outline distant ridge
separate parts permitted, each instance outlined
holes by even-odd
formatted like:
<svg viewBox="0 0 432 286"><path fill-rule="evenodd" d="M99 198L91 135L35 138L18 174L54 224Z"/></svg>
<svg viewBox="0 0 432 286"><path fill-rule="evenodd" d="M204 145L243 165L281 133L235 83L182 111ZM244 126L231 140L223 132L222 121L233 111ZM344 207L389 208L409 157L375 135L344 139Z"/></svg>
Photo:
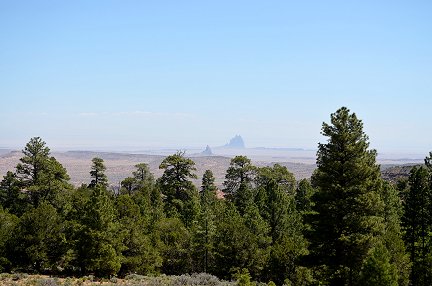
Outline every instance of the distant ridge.
<svg viewBox="0 0 432 286"><path fill-rule="evenodd" d="M245 148L245 144L243 138L239 135L237 135L231 139L229 143L223 146L223 147L228 148L240 149L244 149Z"/></svg>

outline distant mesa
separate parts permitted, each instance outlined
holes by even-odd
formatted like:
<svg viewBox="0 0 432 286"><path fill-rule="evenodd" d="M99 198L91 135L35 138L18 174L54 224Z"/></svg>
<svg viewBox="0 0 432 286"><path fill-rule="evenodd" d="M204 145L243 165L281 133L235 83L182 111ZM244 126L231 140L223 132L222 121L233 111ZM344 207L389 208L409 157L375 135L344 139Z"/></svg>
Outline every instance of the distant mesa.
<svg viewBox="0 0 432 286"><path fill-rule="evenodd" d="M201 152L201 155L208 156L214 155L213 154L213 153L209 145L207 145L204 151Z"/></svg>
<svg viewBox="0 0 432 286"><path fill-rule="evenodd" d="M241 136L240 135L236 135L236 136L232 138L228 144L224 145L225 148L230 148L241 149L245 148L245 144Z"/></svg>

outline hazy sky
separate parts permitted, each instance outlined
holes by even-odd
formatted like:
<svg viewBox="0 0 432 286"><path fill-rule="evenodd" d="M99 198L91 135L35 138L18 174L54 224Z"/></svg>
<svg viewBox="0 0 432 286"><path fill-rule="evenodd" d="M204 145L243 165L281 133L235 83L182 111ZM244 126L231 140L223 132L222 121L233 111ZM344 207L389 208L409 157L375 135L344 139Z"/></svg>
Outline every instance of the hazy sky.
<svg viewBox="0 0 432 286"><path fill-rule="evenodd" d="M380 151L427 152L432 149L432 1L250 1L41 1L12 1L2 0L0 7L0 147L21 147L33 136L40 136L53 148L115 148L159 146L176 147L222 145L236 134L241 134L249 146L316 148L318 141L322 141L320 130L323 121L329 121L329 115L341 106L347 106L363 120L372 145Z"/></svg>

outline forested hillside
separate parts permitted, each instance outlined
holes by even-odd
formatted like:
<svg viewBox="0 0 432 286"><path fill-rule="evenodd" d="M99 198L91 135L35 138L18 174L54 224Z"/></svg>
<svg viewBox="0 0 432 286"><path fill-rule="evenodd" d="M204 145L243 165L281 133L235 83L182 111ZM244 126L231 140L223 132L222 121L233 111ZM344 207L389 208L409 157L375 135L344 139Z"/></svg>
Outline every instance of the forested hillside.
<svg viewBox="0 0 432 286"><path fill-rule="evenodd" d="M323 123L322 133L328 140L318 145L317 168L310 179L296 180L290 170L281 165L257 167L246 156L235 156L226 171L223 186L224 198L219 195L211 167L198 179L194 161L178 152L163 159L159 166L162 175L156 178L145 163L138 163L129 177L123 178L120 189L112 189L106 175L104 160L98 157L91 159L88 182L78 187L72 185L66 169L52 156L46 143L39 137L31 138L22 151L22 156L14 171L6 174L0 183L0 271L82 276L91 274L100 277L126 276L132 273L143 275L176 275L206 272L227 281L239 276L247 284L251 280L279 285L432 285L431 249L432 217L432 158L426 157L425 166L412 168L408 179L391 183L383 180L376 159L376 151L369 148L369 138L363 131L363 122L344 107L331 114L330 123ZM192 181L197 179L201 181L199 189Z"/></svg>

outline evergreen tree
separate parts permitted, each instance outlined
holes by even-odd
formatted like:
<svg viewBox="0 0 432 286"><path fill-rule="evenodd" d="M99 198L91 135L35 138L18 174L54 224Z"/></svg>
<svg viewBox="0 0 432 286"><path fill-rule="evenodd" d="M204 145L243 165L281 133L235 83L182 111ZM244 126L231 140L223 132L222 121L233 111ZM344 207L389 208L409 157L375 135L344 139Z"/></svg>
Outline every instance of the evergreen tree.
<svg viewBox="0 0 432 286"><path fill-rule="evenodd" d="M192 268L192 262L190 248L191 250L191 238L188 230L179 218L166 218L159 221L155 230L155 235L157 239L158 246L162 259L162 272L169 275L178 275L190 272Z"/></svg>
<svg viewBox="0 0 432 286"><path fill-rule="evenodd" d="M218 214L216 221L215 250L215 266L214 273L218 276L227 279L231 278L231 274L240 269L248 267L248 248L251 246L249 232L244 223L244 221L240 214L231 202L227 202Z"/></svg>
<svg viewBox="0 0 432 286"><path fill-rule="evenodd" d="M214 196L217 189L217 188L215 184L215 179L212 171L210 170L206 170L203 175L201 189L201 193L202 195L207 192L212 193L213 193Z"/></svg>
<svg viewBox="0 0 432 286"><path fill-rule="evenodd" d="M388 251L384 245L379 244L370 250L370 252L366 258L360 275L359 285L378 286L398 286L398 278L397 271L393 264L390 263L390 255Z"/></svg>
<svg viewBox="0 0 432 286"><path fill-rule="evenodd" d="M253 181L254 176L255 172L255 167L251 164L251 160L245 156L237 156L231 159L230 165L226 172L224 184L224 192L232 197L237 192L242 185L250 185Z"/></svg>
<svg viewBox="0 0 432 286"><path fill-rule="evenodd" d="M90 188L94 188L98 185L102 186L103 187L108 187L108 181L107 177L104 172L105 172L106 168L104 164L104 160L100 158L96 157L92 159L92 164L90 174L92 179L90 184L89 185Z"/></svg>
<svg viewBox="0 0 432 286"><path fill-rule="evenodd" d="M148 165L144 163L139 164L135 165L136 170L132 172L132 177L128 177L124 179L121 183L121 187L120 192L122 193L126 193L130 195L139 191L148 191L155 183L153 175L150 171Z"/></svg>
<svg viewBox="0 0 432 286"><path fill-rule="evenodd" d="M106 189L97 183L92 190L89 199L84 207L84 211L81 215L78 228L75 235L76 245L76 254L77 258L76 263L83 273L94 273L98 276L107 276L116 274L120 270L122 258L121 252L124 248L119 230L119 224L116 220L114 205Z"/></svg>
<svg viewBox="0 0 432 286"><path fill-rule="evenodd" d="M21 151L25 155L20 159L21 163L16 166L17 177L19 178L21 186L29 193L31 201L36 208L41 201L47 200L54 205L57 194L60 192L71 189L71 185L68 183L69 179L65 168L53 157L49 157L50 153L50 149L46 147L46 143L39 137L34 137L27 143L25 149Z"/></svg>
<svg viewBox="0 0 432 286"><path fill-rule="evenodd" d="M211 272L214 267L214 239L216 230L215 221L215 216L210 208L205 209L201 208L200 212L198 215L197 220L193 225L191 229L191 249L193 261L192 270L197 273L204 272Z"/></svg>
<svg viewBox="0 0 432 286"><path fill-rule="evenodd" d="M133 172L133 176L137 182L138 182L143 185L150 185L154 184L154 177L146 163L140 163L136 165L135 166L136 170Z"/></svg>
<svg viewBox="0 0 432 286"><path fill-rule="evenodd" d="M270 256L270 248L272 241L270 234L270 228L268 223L264 220L260 214L258 207L254 204L250 204L246 206L244 216L243 214L244 223L248 230L247 234L249 238L248 244L247 263L247 267L250 271L252 276L256 279L259 279L263 273L264 269L268 265L268 261Z"/></svg>
<svg viewBox="0 0 432 286"><path fill-rule="evenodd" d="M255 177L256 172L256 168L251 164L251 160L244 156L237 156L231 159L230 165L226 172L224 184L224 191L228 199L233 202L239 210L241 214L243 214L247 205L253 201L255 196L253 190L253 181Z"/></svg>
<svg viewBox="0 0 432 286"><path fill-rule="evenodd" d="M294 196L295 192L296 181L294 176L286 167L279 164L275 164L271 167L264 167L257 169L257 175L255 180L257 187L265 186L271 182L273 182L277 184L280 190L291 196Z"/></svg>
<svg viewBox="0 0 432 286"><path fill-rule="evenodd" d="M186 226L190 227L198 212L199 203L198 200L198 192L190 179L196 179L197 177L194 172L196 169L195 164L191 159L184 157L184 152L177 152L176 154L166 157L158 167L165 170L162 176L159 180L159 184L161 188L163 195L165 195L165 209L168 216L173 217L180 217Z"/></svg>
<svg viewBox="0 0 432 286"><path fill-rule="evenodd" d="M63 223L55 208L50 204L43 202L36 208L30 210L23 214L17 226L13 247L13 259L15 264L30 272L35 271L40 273L48 270L52 271L61 266L61 262L66 252L66 245L64 239L64 232Z"/></svg>
<svg viewBox="0 0 432 286"><path fill-rule="evenodd" d="M259 169L257 181L258 192L263 199L260 208L263 217L269 225L269 234L271 238L271 244L269 261L265 272L267 280L272 280L281 285L287 278L291 281L302 280L298 277L301 269L298 264L299 258L307 253L306 241L303 235L303 225L301 215L296 209L294 197L294 187L295 183L293 175L284 167L276 164L273 168L267 167Z"/></svg>
<svg viewBox="0 0 432 286"><path fill-rule="evenodd" d="M20 216L27 210L29 206L26 198L26 194L21 191L21 184L16 174L10 171L8 171L0 183L0 204L3 208L8 210L11 213Z"/></svg>
<svg viewBox="0 0 432 286"><path fill-rule="evenodd" d="M193 267L195 272L208 272L211 267L214 263L214 239L216 227L215 226L215 204L217 203L216 192L217 188L214 184L214 178L213 174L210 170L206 170L203 176L200 197L200 212L196 222L191 230L192 236L192 243L194 263Z"/></svg>
<svg viewBox="0 0 432 286"><path fill-rule="evenodd" d="M120 235L123 239L124 248L122 250L122 263L120 271L120 274L135 273L145 274L156 273L159 266L161 266L161 259L150 239L147 234L146 225L142 216L141 216L139 207L132 199L129 195L121 195L116 198L115 208L116 207L117 218L120 224Z"/></svg>
<svg viewBox="0 0 432 286"><path fill-rule="evenodd" d="M224 278L230 278L229 274L244 268L250 270L252 275L255 279L259 279L268 262L269 252L269 246L271 241L268 224L262 219L256 206L253 204L246 206L244 217L242 217L234 205L229 201L222 210L220 210L216 219L216 228L214 253L215 257L215 266L214 273Z"/></svg>
<svg viewBox="0 0 432 286"><path fill-rule="evenodd" d="M423 167L415 167L410 171L409 184L409 188L404 203L404 214L402 218L402 224L404 229L406 246L412 262L412 267L411 280L413 285L431 285L432 281L432 263L430 255L432 248L432 232L431 219L432 197L432 192L429 184L429 174L427 169Z"/></svg>
<svg viewBox="0 0 432 286"><path fill-rule="evenodd" d="M16 166L18 176L26 186L38 185L41 173L46 169L47 162L49 159L50 149L47 147L45 142L39 137L35 137L30 139L22 152L25 156L20 159L21 163Z"/></svg>
<svg viewBox="0 0 432 286"><path fill-rule="evenodd" d="M14 259L14 251L10 252L11 245L15 244L16 234L16 227L19 221L19 219L14 215L5 210L0 206L0 272L4 272L9 271L17 264L13 265Z"/></svg>
<svg viewBox="0 0 432 286"><path fill-rule="evenodd" d="M154 178L153 174L149 170L148 165L144 163L135 165L136 170L132 172L132 177L125 178L121 183L120 194L128 194L139 207L145 228L153 230L157 221L163 217L163 204L159 186L155 184Z"/></svg>
<svg viewBox="0 0 432 286"><path fill-rule="evenodd" d="M303 214L309 214L312 210L313 205L312 198L313 195L315 191L308 180L306 179L301 179L297 187L295 198L296 203L296 207L299 212Z"/></svg>
<svg viewBox="0 0 432 286"><path fill-rule="evenodd" d="M58 199L62 195L66 192L70 192L73 187L69 182L70 178L65 168L54 157L50 157L46 165L46 169L41 174L40 184L38 187L39 190L38 195L38 201L47 201L56 207L60 207Z"/></svg>
<svg viewBox="0 0 432 286"><path fill-rule="evenodd" d="M120 193L123 194L127 194L132 195L135 190L136 190L137 186L137 181L134 179L136 178L128 177L121 181L120 186L121 184Z"/></svg>
<svg viewBox="0 0 432 286"><path fill-rule="evenodd" d="M322 134L328 137L328 142L324 144L319 143L317 155L317 169L313 175L312 181L317 190L313 197L313 212L310 216L311 231L310 236L311 263L321 270L321 279L328 282L332 285L355 285L365 257L385 228L384 218L382 218L383 202L380 196L381 183L379 166L375 163L376 151L368 149L369 145L367 136L363 131L363 124L357 117L346 108L343 107L331 115L331 125L323 122Z"/></svg>
<svg viewBox="0 0 432 286"><path fill-rule="evenodd" d="M380 197L384 200L384 209L383 216L385 224L385 230L382 238L381 243L388 251L389 257L389 261L395 269L398 280L398 286L407 286L409 282L410 267L411 267L409 256L406 251L405 244L402 237L401 220L403 212L402 202L398 192L389 182L384 182Z"/></svg>

